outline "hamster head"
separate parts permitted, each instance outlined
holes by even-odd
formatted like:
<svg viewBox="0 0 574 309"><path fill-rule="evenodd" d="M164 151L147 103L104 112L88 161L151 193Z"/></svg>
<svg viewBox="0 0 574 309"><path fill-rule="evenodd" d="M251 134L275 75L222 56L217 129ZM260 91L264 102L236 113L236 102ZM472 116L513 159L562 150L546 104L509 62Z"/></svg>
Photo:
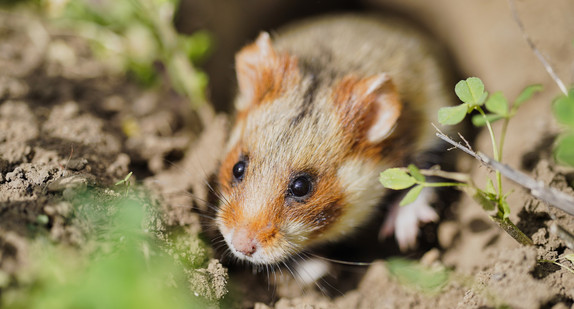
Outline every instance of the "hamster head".
<svg viewBox="0 0 574 309"><path fill-rule="evenodd" d="M237 54L236 61L239 95L236 102L237 116L218 175L220 202L216 216L216 224L233 255L239 259L262 265L277 264L315 245L336 240L348 234L367 220L384 192L378 181L378 175L387 165L388 161L381 156L400 114L401 104L391 79L384 73L372 76L358 76L350 74L329 82L318 81L298 68L299 58L273 49L268 33L262 33L254 43L245 47Z"/></svg>

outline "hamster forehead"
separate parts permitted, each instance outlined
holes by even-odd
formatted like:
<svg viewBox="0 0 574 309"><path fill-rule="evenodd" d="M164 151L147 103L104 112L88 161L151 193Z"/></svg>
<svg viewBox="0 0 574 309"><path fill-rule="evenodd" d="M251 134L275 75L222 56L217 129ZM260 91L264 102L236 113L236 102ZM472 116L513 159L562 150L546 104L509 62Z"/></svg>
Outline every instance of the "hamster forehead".
<svg viewBox="0 0 574 309"><path fill-rule="evenodd" d="M243 149L249 157L250 163L269 168L276 171L288 168L293 172L317 169L318 167L325 168L339 161L343 153L342 148L343 138L338 120L329 101L330 97L328 93L322 92L317 93L312 102L308 102L300 95L301 91L292 91L270 102L266 102L250 111L245 120L240 140Z"/></svg>

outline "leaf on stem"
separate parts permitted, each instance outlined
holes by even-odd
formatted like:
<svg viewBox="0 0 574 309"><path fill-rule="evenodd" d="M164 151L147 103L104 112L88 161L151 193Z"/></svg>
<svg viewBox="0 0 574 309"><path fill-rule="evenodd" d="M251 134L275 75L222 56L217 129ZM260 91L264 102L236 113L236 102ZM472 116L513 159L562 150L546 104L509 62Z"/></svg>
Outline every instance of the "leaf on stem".
<svg viewBox="0 0 574 309"><path fill-rule="evenodd" d="M408 168L409 172L413 178L414 177L418 182L425 182L426 179L425 178L421 173L419 169L414 165L413 164L409 164Z"/></svg>
<svg viewBox="0 0 574 309"><path fill-rule="evenodd" d="M472 107L482 105L486 98L487 94L484 90L484 84L479 78L475 77L471 77L464 80L460 81L456 84L455 89L456 94L462 102L467 103Z"/></svg>
<svg viewBox="0 0 574 309"><path fill-rule="evenodd" d="M486 102L485 105L487 109L488 110L493 113L499 115L503 117L508 117L509 113L508 105L508 101L507 100L502 93L503 92L498 91L491 95Z"/></svg>
<svg viewBox="0 0 574 309"><path fill-rule="evenodd" d="M457 106L449 107L443 107L439 109L438 114L438 120L440 124L447 125L454 125L459 123L463 120L467 113L469 105L466 102Z"/></svg>
<svg viewBox="0 0 574 309"><path fill-rule="evenodd" d="M509 205L506 200L502 200L500 204L502 213L503 213L503 219L505 220L509 218L510 213L510 209Z"/></svg>
<svg viewBox="0 0 574 309"><path fill-rule="evenodd" d="M570 91L568 96L561 96L554 101L553 108L554 114L559 123L570 126L570 127L574 127L574 88L570 90Z"/></svg>
<svg viewBox="0 0 574 309"><path fill-rule="evenodd" d="M477 190L475 194L472 196L475 201L480 205L482 206L484 210L489 211L491 211L495 209L495 204L488 197L485 193L479 190Z"/></svg>
<svg viewBox="0 0 574 309"><path fill-rule="evenodd" d="M408 188L416 183L416 179L408 174L404 171L399 168L391 168L382 172L379 179L381 183L385 188L389 188L395 190L400 190Z"/></svg>
<svg viewBox="0 0 574 309"><path fill-rule="evenodd" d="M404 206L409 204L415 201L420 194L423 188L423 186L421 185L417 185L408 191L408 192L401 201L399 205L400 206Z"/></svg>
<svg viewBox="0 0 574 309"><path fill-rule="evenodd" d="M574 166L574 134L572 133L559 138L556 148L554 150L554 154L557 161L563 164L566 164L570 166Z"/></svg>
<svg viewBox="0 0 574 309"><path fill-rule="evenodd" d="M115 183L114 185L117 186L124 183L128 183L129 186L129 182L128 182L133 173L134 172L129 172L125 178Z"/></svg>
<svg viewBox="0 0 574 309"><path fill-rule="evenodd" d="M533 85L527 86L519 95L515 101L514 100L514 104L517 108L518 107L528 100L537 92L538 92L542 91L543 87L543 86L539 84L535 84Z"/></svg>
<svg viewBox="0 0 574 309"><path fill-rule="evenodd" d="M490 194L496 195L496 191L493 183L491 179L488 179L485 191Z"/></svg>

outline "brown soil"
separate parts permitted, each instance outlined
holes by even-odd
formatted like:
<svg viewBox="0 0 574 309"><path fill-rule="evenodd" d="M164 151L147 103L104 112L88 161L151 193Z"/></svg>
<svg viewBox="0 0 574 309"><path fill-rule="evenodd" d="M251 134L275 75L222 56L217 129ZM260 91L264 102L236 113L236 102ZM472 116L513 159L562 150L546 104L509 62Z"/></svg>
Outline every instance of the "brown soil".
<svg viewBox="0 0 574 309"><path fill-rule="evenodd" d="M85 41L70 36L47 32L34 19L2 14L0 21L0 274L13 275L28 264L29 243L38 229L45 230L53 241L81 247L84 241L83 230L68 219L71 195L91 186L111 186L133 170L135 179L154 192L162 208L164 227L181 227L194 236L202 230L200 217L195 214L194 207L201 209L208 190L205 181L216 168L228 126L226 115L199 114L205 128L191 127L189 105L168 89L143 90L129 81L116 75L92 56ZM426 246L420 262L433 267L446 267L452 270L451 280L437 293L425 293L400 283L391 275L382 260L377 260L369 267L339 265L338 279L330 279L336 291L326 293L314 287L303 288L291 279L276 272L275 284L240 267L233 267L229 287L225 281L226 270L216 259L212 260L193 286L195 292L214 298L233 298L232 304L239 307L314 308L488 308L507 305L514 308L570 308L574 303L574 274L567 269L541 260L556 260L572 269L574 265L563 257L572 252L561 239L548 231L552 222L574 232L574 218L531 197L522 189L506 182L505 189L515 189L510 199L513 220L536 244L531 247L522 247L493 224L483 210L466 196L450 206L449 216L430 229L436 233L434 249ZM417 16L451 48L465 75L479 75L490 89L501 89L511 98L528 83L543 82L546 92L527 104L511 123L504 161L569 194L574 194L569 184L572 170L556 166L551 159L551 140L557 129L550 115L549 103L558 91L523 42L504 4L479 5L464 1L470 8L448 1L436 1L433 7L416 1L372 1L374 5L382 4ZM556 11L573 12L572 4L563 0L550 12L531 3L520 8L526 25L555 63L568 64L560 67L559 74L565 75L573 58L572 47L554 46L552 42L571 42L574 26L570 20L564 21ZM473 173L477 183L483 183L489 172L471 160L460 156L459 169ZM489 152L487 136L481 132L474 147ZM533 23L535 19L553 20L559 27L554 29L549 23ZM450 16L432 24L428 21L441 15ZM347 285L341 283L351 277L357 282ZM472 12L462 21L460 11ZM488 30L494 35L477 35ZM502 59L493 55L513 55Z"/></svg>

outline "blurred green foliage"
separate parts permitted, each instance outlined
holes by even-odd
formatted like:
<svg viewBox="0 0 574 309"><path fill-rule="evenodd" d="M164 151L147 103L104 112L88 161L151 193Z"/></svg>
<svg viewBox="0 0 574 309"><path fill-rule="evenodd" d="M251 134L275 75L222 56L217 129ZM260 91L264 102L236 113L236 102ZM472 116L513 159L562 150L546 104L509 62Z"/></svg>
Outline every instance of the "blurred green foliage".
<svg viewBox="0 0 574 309"><path fill-rule="evenodd" d="M574 167L574 88L569 90L568 96L562 95L555 100L553 106L553 110L556 120L566 128L564 133L557 138L554 153L556 160L560 163Z"/></svg>
<svg viewBox="0 0 574 309"><path fill-rule="evenodd" d="M173 237L166 241L160 241L156 236L157 231L150 229L156 219L149 202L131 195L123 198L111 198L107 195L93 191L77 195L74 219L77 223L81 223L87 235L85 244L79 249L62 244L54 245L45 237L39 237L32 241L28 267L17 275L18 288L10 288L3 290L0 306L8 308L195 308L217 305L215 301L194 295L190 287L189 276L195 269L206 266L208 258L203 245L189 246L191 235L181 235Z"/></svg>
<svg viewBox="0 0 574 309"><path fill-rule="evenodd" d="M74 27L83 26L88 34L94 38L95 49L103 56L120 57L126 70L130 72L139 80L147 84L153 84L159 81L161 76L158 66L162 67L166 72L173 87L179 92L188 96L195 108L205 101L204 93L207 83L207 76L202 72L196 69L194 65L203 59L210 51L211 37L204 31L197 32L190 36L180 34L176 32L173 26L173 17L179 1L175 0L76 0L69 1L59 10L52 10L51 14L55 17L66 22ZM57 0L42 0L48 3L47 8L53 7L49 3Z"/></svg>
<svg viewBox="0 0 574 309"><path fill-rule="evenodd" d="M190 35L178 34L173 25L173 19L179 0L8 0L1 0L0 4L16 7L16 3L45 15L51 24L57 25L89 40L93 51L101 60L106 60L114 70L127 72L137 80L148 86L156 85L160 83L169 84L181 94L187 96L195 109L205 103L205 91L208 81L207 75L195 67L210 54L213 38L205 31L198 31Z"/></svg>
<svg viewBox="0 0 574 309"><path fill-rule="evenodd" d="M402 284L413 288L419 291L432 294L440 292L443 287L449 282L450 276L450 272L445 268L441 266L435 267L427 267L417 262L401 258L392 258L387 261L386 266L390 273L392 275Z"/></svg>

